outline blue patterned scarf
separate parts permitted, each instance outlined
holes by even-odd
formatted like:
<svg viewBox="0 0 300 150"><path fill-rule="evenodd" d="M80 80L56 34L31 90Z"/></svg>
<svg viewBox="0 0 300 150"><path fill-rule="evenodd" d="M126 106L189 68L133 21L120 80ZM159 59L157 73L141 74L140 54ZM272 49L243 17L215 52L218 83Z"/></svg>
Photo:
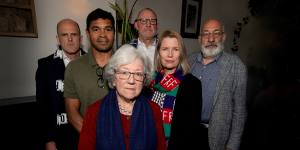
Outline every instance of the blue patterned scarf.
<svg viewBox="0 0 300 150"><path fill-rule="evenodd" d="M121 114L120 114L117 102L116 92L115 90L111 90L101 103L97 121L96 130L96 150L126 150L125 139L121 121ZM133 109L133 113L131 117L129 140L129 150L155 150L157 145L156 131L153 113L149 103L147 99L143 96L139 96L136 100Z"/></svg>

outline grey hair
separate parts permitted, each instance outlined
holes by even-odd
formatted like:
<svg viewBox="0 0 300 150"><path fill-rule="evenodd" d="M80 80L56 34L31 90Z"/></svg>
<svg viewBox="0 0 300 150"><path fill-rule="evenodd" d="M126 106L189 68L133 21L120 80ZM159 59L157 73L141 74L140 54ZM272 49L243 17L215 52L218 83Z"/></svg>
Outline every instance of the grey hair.
<svg viewBox="0 0 300 150"><path fill-rule="evenodd" d="M145 76L144 85L147 85L151 79L152 75L152 65L149 59L142 51L137 49L131 45L127 44L125 44L119 48L113 55L110 59L108 63L105 67L104 73L104 77L108 82L108 84L110 88L114 88L113 83L115 79L115 70L119 68L122 65L126 65L131 63L137 59L139 59L143 62L144 66L144 70Z"/></svg>

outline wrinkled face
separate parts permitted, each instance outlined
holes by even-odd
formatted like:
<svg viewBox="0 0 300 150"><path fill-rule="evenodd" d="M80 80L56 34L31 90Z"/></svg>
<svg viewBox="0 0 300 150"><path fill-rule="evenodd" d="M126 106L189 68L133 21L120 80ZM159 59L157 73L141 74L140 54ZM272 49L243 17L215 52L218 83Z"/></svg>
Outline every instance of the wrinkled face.
<svg viewBox="0 0 300 150"><path fill-rule="evenodd" d="M203 55L203 57L214 57L220 53L224 48L224 43L226 36L222 28L222 26L220 22L216 20L208 20L203 26L203 28L200 36L199 37L199 41L201 44L201 51Z"/></svg>
<svg viewBox="0 0 300 150"><path fill-rule="evenodd" d="M180 49L179 44L177 39L175 38L174 38L167 37L162 40L161 45L159 50L159 54L162 67L163 67L166 72L170 72L173 73L176 69L179 64L180 60Z"/></svg>
<svg viewBox="0 0 300 150"><path fill-rule="evenodd" d="M143 87L144 79L145 78L144 73L144 66L143 62L139 59L135 59L132 63L126 65L122 65L116 70L115 74L115 78L113 82L114 87L115 86L117 93L117 98L120 100L127 100L125 101L132 100L130 101L135 100L136 97L140 94Z"/></svg>
<svg viewBox="0 0 300 150"><path fill-rule="evenodd" d="M151 11L149 10L145 10L143 11L142 11L137 19L137 20L134 25L136 26L134 27L138 30L139 34L139 38L143 41L144 40L152 40L156 34L157 32L157 18L155 14Z"/></svg>
<svg viewBox="0 0 300 150"><path fill-rule="evenodd" d="M82 38L78 27L76 23L72 21L68 20L61 22L58 27L57 41L58 43L67 54L74 54L78 52L79 52L80 45Z"/></svg>
<svg viewBox="0 0 300 150"><path fill-rule="evenodd" d="M92 48L98 51L99 52L107 52L111 50L112 50L114 39L114 32L115 34L114 28L111 21L107 19L103 19L99 18L99 19L92 21L89 28L88 27L87 35L90 40Z"/></svg>

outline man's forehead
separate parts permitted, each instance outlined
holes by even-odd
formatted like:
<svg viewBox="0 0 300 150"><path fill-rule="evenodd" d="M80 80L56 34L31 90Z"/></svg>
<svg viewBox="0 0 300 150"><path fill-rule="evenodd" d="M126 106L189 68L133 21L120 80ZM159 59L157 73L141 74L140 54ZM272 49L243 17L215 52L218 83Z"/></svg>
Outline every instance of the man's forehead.
<svg viewBox="0 0 300 150"><path fill-rule="evenodd" d="M98 19L92 21L91 24L100 24L97 26L103 26L112 25L112 24L111 20L107 19L98 18Z"/></svg>
<svg viewBox="0 0 300 150"><path fill-rule="evenodd" d="M58 31L59 34L72 33L80 34L78 33L80 33L79 29L75 26L63 26L59 28Z"/></svg>
<svg viewBox="0 0 300 150"><path fill-rule="evenodd" d="M150 17L154 19L156 19L156 15L151 11L149 10L145 10L141 12L139 16L139 18Z"/></svg>
<svg viewBox="0 0 300 150"><path fill-rule="evenodd" d="M215 21L213 21L205 23L203 27L203 31L208 30L221 30L221 28L222 28L220 23Z"/></svg>

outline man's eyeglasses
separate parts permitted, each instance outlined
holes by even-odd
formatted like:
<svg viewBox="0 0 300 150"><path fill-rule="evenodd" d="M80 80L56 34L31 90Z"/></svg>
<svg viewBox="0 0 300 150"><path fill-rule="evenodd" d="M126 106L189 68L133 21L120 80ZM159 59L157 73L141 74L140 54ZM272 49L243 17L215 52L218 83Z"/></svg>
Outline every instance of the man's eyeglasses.
<svg viewBox="0 0 300 150"><path fill-rule="evenodd" d="M97 80L98 87L103 88L104 88L105 82L103 76L104 68L98 66L96 70L96 73L98 77L98 82Z"/></svg>
<svg viewBox="0 0 300 150"><path fill-rule="evenodd" d="M144 78L145 78L145 74L141 72L132 72L119 70L115 70L115 73L118 74L118 77L123 80L128 80L132 74L133 76L133 77L136 81L143 82Z"/></svg>
<svg viewBox="0 0 300 150"><path fill-rule="evenodd" d="M157 23L157 19L136 19L137 22L138 20L141 24L146 25L148 22L152 25L156 25Z"/></svg>
<svg viewBox="0 0 300 150"><path fill-rule="evenodd" d="M201 33L201 36L204 38L209 38L207 37L212 36L216 38L221 37L219 36L223 35L224 32L217 30L216 31L210 32L205 32Z"/></svg>

